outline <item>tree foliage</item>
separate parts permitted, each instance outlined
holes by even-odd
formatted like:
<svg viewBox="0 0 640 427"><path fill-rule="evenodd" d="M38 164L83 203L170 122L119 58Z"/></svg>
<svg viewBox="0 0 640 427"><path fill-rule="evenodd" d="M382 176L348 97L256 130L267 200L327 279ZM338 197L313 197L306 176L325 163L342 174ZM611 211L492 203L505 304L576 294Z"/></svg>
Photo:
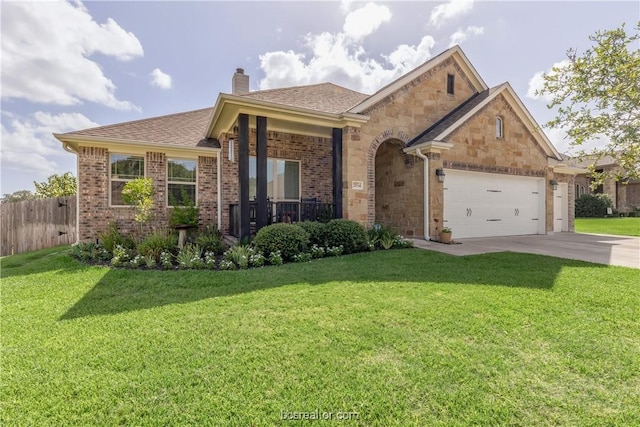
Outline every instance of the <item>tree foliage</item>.
<svg viewBox="0 0 640 427"><path fill-rule="evenodd" d="M48 177L46 181L40 183L34 182L36 190L35 195L40 198L72 196L77 193L77 182L75 177L69 172L62 175L55 174Z"/></svg>
<svg viewBox="0 0 640 427"><path fill-rule="evenodd" d="M16 202L28 200L32 200L38 197L29 190L20 190L12 193L6 194L3 195L2 200L3 203L8 202Z"/></svg>
<svg viewBox="0 0 640 427"><path fill-rule="evenodd" d="M638 46L640 23L639 21L635 33L627 35L624 23L620 28L604 31L600 31L589 37L594 44L581 55L571 48L567 52L568 60L553 68L550 73L544 75L544 85L536 94L551 96L548 108L557 110L557 116L546 124L552 128L566 129L572 146L578 148L587 142L602 140L605 144L596 148L587 150L583 148L578 151L577 157L590 163L589 169L596 181L600 182L609 173L595 173L595 163L604 156L613 157L622 170L610 176L618 180L639 178L640 172L640 50Z"/></svg>
<svg viewBox="0 0 640 427"><path fill-rule="evenodd" d="M122 191L122 199L126 204L136 207L136 213L134 217L136 222L139 222L142 230L142 226L151 220L153 216L153 209L154 205L153 194L153 182L151 178L137 178L126 183Z"/></svg>

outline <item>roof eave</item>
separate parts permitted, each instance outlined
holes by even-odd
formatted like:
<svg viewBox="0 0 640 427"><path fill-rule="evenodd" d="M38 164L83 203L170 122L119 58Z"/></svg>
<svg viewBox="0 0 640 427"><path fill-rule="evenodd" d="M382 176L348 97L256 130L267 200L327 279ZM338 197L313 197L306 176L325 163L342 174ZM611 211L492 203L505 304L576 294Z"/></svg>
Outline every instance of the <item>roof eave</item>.
<svg viewBox="0 0 640 427"><path fill-rule="evenodd" d="M542 132L540 127L521 101L509 83L507 82L501 85L491 94L466 114L433 139L439 141L443 140L474 115L483 108L500 94L506 90L512 101L516 103L520 111L524 114L525 118L533 127L530 131L538 141L548 156L562 161L562 156L556 149L546 135Z"/></svg>
<svg viewBox="0 0 640 427"><path fill-rule="evenodd" d="M408 154L414 153L419 150L422 152L422 150L426 150L428 152L438 152L447 151L453 148L454 144L438 140L429 140L431 141L426 141L419 144L413 145L402 150Z"/></svg>
<svg viewBox="0 0 640 427"><path fill-rule="evenodd" d="M195 154L205 154L209 155L217 153L221 151L221 147L209 147L187 146L173 144L155 143L151 143L147 141L143 141L82 135L60 134L54 133L53 136L65 145L70 147L77 151L80 145L86 146L99 147L107 146L120 147L126 150L131 148L146 149L151 151L168 152L187 152Z"/></svg>
<svg viewBox="0 0 640 427"><path fill-rule="evenodd" d="M209 123L205 137L211 137L220 138L222 134L229 131L237 119L238 114L259 115L264 115L265 117L300 123L308 123L315 126L342 128L348 126L354 126L358 127L369 120L369 116L350 112L338 113L331 113L259 100L228 94L221 93L218 97Z"/></svg>

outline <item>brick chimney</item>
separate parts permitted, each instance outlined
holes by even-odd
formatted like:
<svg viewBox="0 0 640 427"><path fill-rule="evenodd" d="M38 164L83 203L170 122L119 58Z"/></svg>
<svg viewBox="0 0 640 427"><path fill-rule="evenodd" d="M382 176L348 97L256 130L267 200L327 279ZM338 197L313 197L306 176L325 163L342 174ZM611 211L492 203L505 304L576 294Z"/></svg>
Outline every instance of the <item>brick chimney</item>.
<svg viewBox="0 0 640 427"><path fill-rule="evenodd" d="M241 95L249 93L249 76L244 74L244 69L240 68L237 68L233 76L232 81L232 95Z"/></svg>

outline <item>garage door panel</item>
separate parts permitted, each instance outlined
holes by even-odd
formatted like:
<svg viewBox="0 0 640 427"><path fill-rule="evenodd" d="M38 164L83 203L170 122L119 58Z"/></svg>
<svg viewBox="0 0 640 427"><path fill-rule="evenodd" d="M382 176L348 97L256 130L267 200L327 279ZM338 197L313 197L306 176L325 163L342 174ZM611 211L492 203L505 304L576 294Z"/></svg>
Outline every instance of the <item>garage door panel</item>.
<svg viewBox="0 0 640 427"><path fill-rule="evenodd" d="M522 234L536 234L540 231L539 222L539 209L543 200L539 191L539 178L534 178L451 170L447 170L444 190L444 224L452 228L455 238L517 235Z"/></svg>

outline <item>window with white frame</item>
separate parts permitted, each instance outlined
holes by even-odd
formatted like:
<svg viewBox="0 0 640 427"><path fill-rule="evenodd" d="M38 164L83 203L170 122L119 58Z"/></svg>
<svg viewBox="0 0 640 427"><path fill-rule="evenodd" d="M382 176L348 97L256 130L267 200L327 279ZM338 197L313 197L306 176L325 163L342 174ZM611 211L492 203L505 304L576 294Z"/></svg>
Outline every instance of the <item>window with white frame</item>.
<svg viewBox="0 0 640 427"><path fill-rule="evenodd" d="M197 204L196 178L196 160L184 159L177 159L169 158L167 161L167 183L168 205L173 206L191 203Z"/></svg>
<svg viewBox="0 0 640 427"><path fill-rule="evenodd" d="M496 138L500 139L503 138L503 119L500 117L496 117L495 128L495 132Z"/></svg>
<svg viewBox="0 0 640 427"><path fill-rule="evenodd" d="M110 204L113 206L124 206L126 205L122 199L122 190L126 183L137 178L144 177L144 157L139 156L116 154L110 154Z"/></svg>
<svg viewBox="0 0 640 427"><path fill-rule="evenodd" d="M277 201L298 201L300 198L300 161L267 158L267 194L270 200ZM256 157L250 157L249 162L249 198L254 199L257 192L257 164Z"/></svg>

